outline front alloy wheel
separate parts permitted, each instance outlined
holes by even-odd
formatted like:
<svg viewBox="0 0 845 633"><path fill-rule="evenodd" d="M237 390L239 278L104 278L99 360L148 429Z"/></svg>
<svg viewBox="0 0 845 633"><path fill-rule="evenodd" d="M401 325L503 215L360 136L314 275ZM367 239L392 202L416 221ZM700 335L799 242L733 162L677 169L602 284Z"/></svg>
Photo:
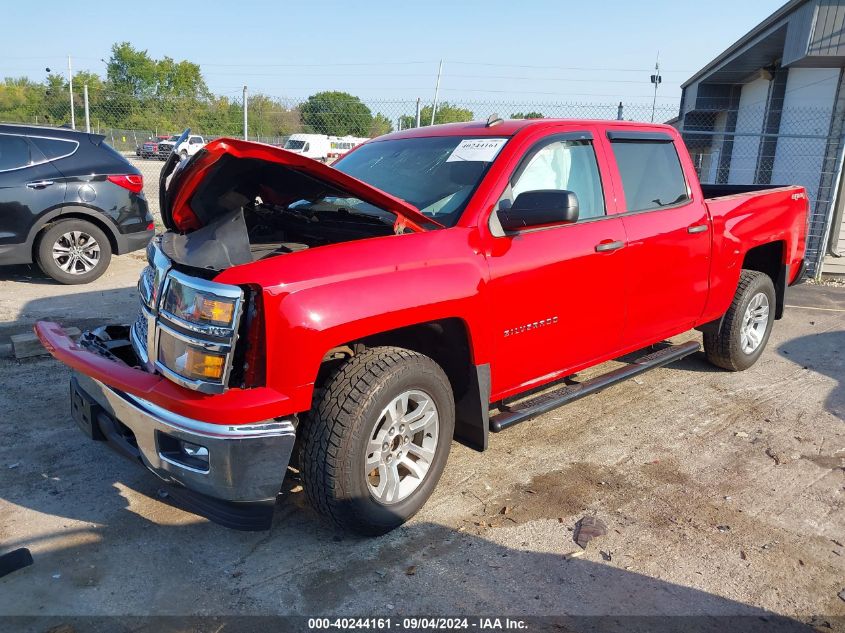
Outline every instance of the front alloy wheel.
<svg viewBox="0 0 845 633"><path fill-rule="evenodd" d="M404 500L421 485L430 469L436 452L439 432L439 416L436 405L430 396L420 390L408 390L395 397L383 410L371 432L365 469L370 494L380 503L392 504Z"/></svg>
<svg viewBox="0 0 845 633"><path fill-rule="evenodd" d="M454 399L450 382L442 368L430 358L417 352L397 347L373 347L358 353L338 367L318 390L311 411L299 427L301 477L304 489L313 507L343 528L363 535L379 535L398 527L416 513L430 496L445 466L454 429Z"/></svg>

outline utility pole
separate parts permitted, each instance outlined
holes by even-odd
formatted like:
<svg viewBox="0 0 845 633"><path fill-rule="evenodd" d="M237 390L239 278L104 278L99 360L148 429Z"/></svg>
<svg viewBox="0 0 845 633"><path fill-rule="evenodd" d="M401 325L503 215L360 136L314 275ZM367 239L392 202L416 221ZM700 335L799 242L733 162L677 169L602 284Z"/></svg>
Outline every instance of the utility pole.
<svg viewBox="0 0 845 633"><path fill-rule="evenodd" d="M88 83L84 84L84 89L83 93L84 97L84 108L85 116L86 132L89 133L91 132L90 121L89 103L88 88Z"/></svg>
<svg viewBox="0 0 845 633"><path fill-rule="evenodd" d="M71 128L75 130L75 118L73 98L73 83L72 72L71 57L72 56L68 55L68 72L69 86L70 106L70 110Z"/></svg>
<svg viewBox="0 0 845 633"><path fill-rule="evenodd" d="M420 127L421 109L421 101L419 96L416 101L415 123L415 127L418 128Z"/></svg>
<svg viewBox="0 0 845 633"><path fill-rule="evenodd" d="M618 106L617 113L617 120L623 120L624 116L624 110L623 103L624 102L620 101Z"/></svg>
<svg viewBox="0 0 845 633"><path fill-rule="evenodd" d="M243 131L244 141L248 140L248 106L247 102L248 96L248 89L245 84L243 87Z"/></svg>
<svg viewBox="0 0 845 633"><path fill-rule="evenodd" d="M443 60L440 60L436 83L434 99L432 110L431 123L429 124L434 125L439 92L439 89L442 72L443 64Z"/></svg>
<svg viewBox="0 0 845 633"><path fill-rule="evenodd" d="M654 119L656 103L656 99L658 87L662 80L660 73L659 66L659 52L658 50L655 66L655 74L651 75L650 81L654 86L654 94L652 108L651 121L653 124Z"/></svg>

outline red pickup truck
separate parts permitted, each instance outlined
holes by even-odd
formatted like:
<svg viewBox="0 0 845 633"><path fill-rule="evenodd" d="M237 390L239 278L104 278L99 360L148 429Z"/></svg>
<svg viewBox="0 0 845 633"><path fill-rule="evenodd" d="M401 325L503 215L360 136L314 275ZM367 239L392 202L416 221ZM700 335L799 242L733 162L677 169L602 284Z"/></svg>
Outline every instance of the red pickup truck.
<svg viewBox="0 0 845 633"><path fill-rule="evenodd" d="M783 314L785 287L801 280L809 203L802 187L701 186L680 135L672 127L609 121L491 120L404 130L363 144L330 167L279 148L233 139L215 140L185 162L171 156L161 174L161 206L166 232L153 241L139 284L141 310L132 326L105 325L73 342L57 324L40 322L35 329L53 356L75 369L71 383L72 415L87 435L135 459L172 486L172 494L189 508L235 529L266 529L289 465L297 469L312 505L341 526L365 534L381 534L405 522L424 504L442 473L453 439L484 451L489 435L634 375L698 351L697 341L671 345L664 340L694 328L701 330L706 358L733 372L751 367L763 352L774 321ZM586 381L572 377L581 370L625 355L626 365Z"/></svg>

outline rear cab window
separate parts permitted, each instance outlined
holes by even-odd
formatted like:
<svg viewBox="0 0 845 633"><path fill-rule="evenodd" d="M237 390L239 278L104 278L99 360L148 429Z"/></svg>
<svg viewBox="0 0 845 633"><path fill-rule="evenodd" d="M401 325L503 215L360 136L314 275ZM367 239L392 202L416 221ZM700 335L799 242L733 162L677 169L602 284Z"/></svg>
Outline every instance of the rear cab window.
<svg viewBox="0 0 845 633"><path fill-rule="evenodd" d="M622 182L627 212L655 210L688 202L690 197L684 173L672 137L665 133L607 132Z"/></svg>

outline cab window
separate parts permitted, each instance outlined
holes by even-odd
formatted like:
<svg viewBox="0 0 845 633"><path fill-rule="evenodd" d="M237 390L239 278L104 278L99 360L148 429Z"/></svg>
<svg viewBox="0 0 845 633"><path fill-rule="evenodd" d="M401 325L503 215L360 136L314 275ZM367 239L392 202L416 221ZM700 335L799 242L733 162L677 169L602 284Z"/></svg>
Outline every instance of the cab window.
<svg viewBox="0 0 845 633"><path fill-rule="evenodd" d="M625 197L627 211L645 211L683 203L690 200L681 164L673 142L668 136L666 140L631 140L627 139L613 140L611 144L621 178Z"/></svg>
<svg viewBox="0 0 845 633"><path fill-rule="evenodd" d="M605 206L601 180L592 141L565 139L551 142L533 151L516 171L508 189L500 202L500 206L512 203L522 192L540 190L567 190L576 193L579 205L579 220L594 218L605 215Z"/></svg>

